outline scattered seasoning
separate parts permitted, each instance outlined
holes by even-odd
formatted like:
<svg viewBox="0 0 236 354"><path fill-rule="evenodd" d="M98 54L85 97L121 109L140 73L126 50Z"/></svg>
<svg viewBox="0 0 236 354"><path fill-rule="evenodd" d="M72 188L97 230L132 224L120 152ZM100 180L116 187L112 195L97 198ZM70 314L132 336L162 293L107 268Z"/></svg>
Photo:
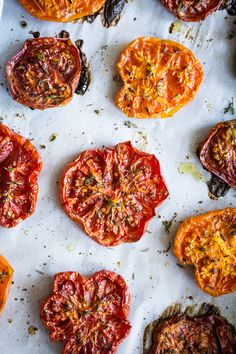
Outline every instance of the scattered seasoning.
<svg viewBox="0 0 236 354"><path fill-rule="evenodd" d="M224 108L224 114L228 114L227 113L229 114L234 115L235 111L234 104L234 100L232 96L231 102Z"/></svg>
<svg viewBox="0 0 236 354"><path fill-rule="evenodd" d="M32 31L28 32L32 35L33 35L34 38L39 38L40 36L40 32L36 31Z"/></svg>
<svg viewBox="0 0 236 354"><path fill-rule="evenodd" d="M146 252L151 248L148 248L140 250L142 252Z"/></svg>
<svg viewBox="0 0 236 354"><path fill-rule="evenodd" d="M11 324L13 321L13 319L8 319L8 323Z"/></svg>
<svg viewBox="0 0 236 354"><path fill-rule="evenodd" d="M22 20L20 23L20 25L23 29L27 27L28 25L26 21Z"/></svg>
<svg viewBox="0 0 236 354"><path fill-rule="evenodd" d="M130 127L134 128L138 128L137 125L128 120L126 121L124 121L124 125L129 128L132 128Z"/></svg>
<svg viewBox="0 0 236 354"><path fill-rule="evenodd" d="M42 275L45 274L41 271L36 269L35 272L36 272Z"/></svg>
<svg viewBox="0 0 236 354"><path fill-rule="evenodd" d="M121 262L119 261L117 261L116 264L118 268L121 268Z"/></svg>
<svg viewBox="0 0 236 354"><path fill-rule="evenodd" d="M0 281L3 280L7 275L8 277L8 272L3 272L5 271L1 272L0 273Z"/></svg>
<svg viewBox="0 0 236 354"><path fill-rule="evenodd" d="M57 136L56 132L55 134L54 132L50 137L50 142L52 142L56 140Z"/></svg>
<svg viewBox="0 0 236 354"><path fill-rule="evenodd" d="M173 222L177 216L177 213L174 213L173 217L169 220L166 220L162 221L163 226L164 225L166 233L170 233L170 229L172 225Z"/></svg>
<svg viewBox="0 0 236 354"><path fill-rule="evenodd" d="M43 144L41 144L40 147L40 149L46 149L46 146Z"/></svg>
<svg viewBox="0 0 236 354"><path fill-rule="evenodd" d="M177 266L183 269L184 267L182 264L178 263L176 263Z"/></svg>
<svg viewBox="0 0 236 354"><path fill-rule="evenodd" d="M28 333L31 335L35 335L38 330L38 328L34 326L32 326L32 325L28 327Z"/></svg>
<svg viewBox="0 0 236 354"><path fill-rule="evenodd" d="M95 109L94 112L95 114L100 115L101 113L101 111L97 109Z"/></svg>

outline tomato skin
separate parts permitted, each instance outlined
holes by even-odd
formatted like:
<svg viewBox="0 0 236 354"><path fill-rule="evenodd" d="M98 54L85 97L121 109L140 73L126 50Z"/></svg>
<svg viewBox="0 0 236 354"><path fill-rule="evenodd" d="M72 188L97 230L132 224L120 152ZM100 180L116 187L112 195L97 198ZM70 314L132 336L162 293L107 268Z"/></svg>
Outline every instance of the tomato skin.
<svg viewBox="0 0 236 354"><path fill-rule="evenodd" d="M55 277L52 295L41 304L41 318L46 327L50 330L50 336L53 341L65 340L65 345L62 354L83 353L87 352L93 354L97 353L106 354L111 354L115 353L118 346L128 335L131 327L128 318L130 306L130 296L127 285L121 276L113 272L103 270L96 273L91 278L86 278L75 272L65 272L56 274Z"/></svg>
<svg viewBox="0 0 236 354"><path fill-rule="evenodd" d="M35 211L38 193L38 189L37 178L42 168L42 160L35 147L31 143L30 141L22 137L3 124L0 124L0 225L8 228L15 227L20 222L27 218Z"/></svg>
<svg viewBox="0 0 236 354"><path fill-rule="evenodd" d="M106 0L83 0L85 1L77 0L73 0L73 2L66 2L62 0L59 0L56 2L52 0L38 0L37 3L33 0L19 0L20 4L33 16L37 17L38 19L50 21L61 22L66 22L73 21L86 16L95 14L105 4Z"/></svg>
<svg viewBox="0 0 236 354"><path fill-rule="evenodd" d="M231 187L236 189L236 151L235 147L236 137L236 119L232 120L218 123L213 129L211 129L207 137L203 143L199 155L200 161L205 169L217 176Z"/></svg>
<svg viewBox="0 0 236 354"><path fill-rule="evenodd" d="M182 223L175 237L174 246L174 252L177 258L184 264L190 264L195 266L195 277L198 284L202 290L213 296L218 296L236 291L235 255L236 249L235 229L236 221L236 208L225 208L227 209L211 211L205 214L188 218Z"/></svg>
<svg viewBox="0 0 236 354"><path fill-rule="evenodd" d="M10 289L12 282L13 275L14 271L13 269L6 259L1 255L0 256L0 315L2 314L4 307L6 303L7 299Z"/></svg>
<svg viewBox="0 0 236 354"><path fill-rule="evenodd" d="M174 350L178 353L184 354L195 353L218 353L219 346L220 346L222 354L234 354L236 349L235 332L235 328L223 317L214 314L192 317L184 314L171 317L165 320L154 330L152 346L148 354L170 353Z"/></svg>
<svg viewBox="0 0 236 354"><path fill-rule="evenodd" d="M7 63L6 72L12 97L20 103L34 109L44 109L63 106L70 102L76 89L81 73L81 59L79 51L69 38L40 37L42 38L30 39L26 40L22 49Z"/></svg>
<svg viewBox="0 0 236 354"><path fill-rule="evenodd" d="M204 20L208 16L216 11L221 7L224 2L221 0L204 0L200 2L197 2L193 0L188 1L178 0L161 0L164 6L176 17L181 21L192 22L196 22Z"/></svg>
<svg viewBox="0 0 236 354"><path fill-rule="evenodd" d="M163 202L168 197L168 191L165 182L161 175L159 162L155 156L140 151L134 148L130 142L126 142L119 144L112 148L88 150L82 153L66 167L60 182L60 197L61 203L69 217L74 221L79 222L83 227L86 233L98 243L105 246L114 246L124 242L135 242L139 240L145 232L148 221L155 215L155 208Z"/></svg>
<svg viewBox="0 0 236 354"><path fill-rule="evenodd" d="M117 70L123 82L123 86L116 96L115 103L128 117L137 118L165 118L170 117L194 98L201 84L203 77L203 69L200 63L189 49L176 42L150 37L140 37L129 44L122 52L117 64Z"/></svg>

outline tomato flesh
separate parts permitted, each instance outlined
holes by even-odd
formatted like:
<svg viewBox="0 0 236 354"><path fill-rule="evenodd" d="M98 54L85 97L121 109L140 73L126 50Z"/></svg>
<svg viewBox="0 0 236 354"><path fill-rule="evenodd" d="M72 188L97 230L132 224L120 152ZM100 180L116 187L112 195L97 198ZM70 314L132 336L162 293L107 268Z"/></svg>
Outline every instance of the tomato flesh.
<svg viewBox="0 0 236 354"><path fill-rule="evenodd" d="M14 271L10 264L7 261L1 254L0 257L0 316L3 310L8 296L12 281L13 273Z"/></svg>

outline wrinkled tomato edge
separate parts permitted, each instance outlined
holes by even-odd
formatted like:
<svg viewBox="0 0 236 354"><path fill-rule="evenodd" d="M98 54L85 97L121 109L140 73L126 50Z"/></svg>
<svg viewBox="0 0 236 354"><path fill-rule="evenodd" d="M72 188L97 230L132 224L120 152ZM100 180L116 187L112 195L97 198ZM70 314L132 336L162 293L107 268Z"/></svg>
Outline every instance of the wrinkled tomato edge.
<svg viewBox="0 0 236 354"><path fill-rule="evenodd" d="M3 289L3 293L0 292L0 297L1 301L0 306L0 317L3 311L7 300L11 285L12 285L12 281L14 270L6 259L1 255L0 256L0 264L1 264L8 269L8 278L7 283L5 289ZM1 290L1 286L0 284L0 288Z"/></svg>

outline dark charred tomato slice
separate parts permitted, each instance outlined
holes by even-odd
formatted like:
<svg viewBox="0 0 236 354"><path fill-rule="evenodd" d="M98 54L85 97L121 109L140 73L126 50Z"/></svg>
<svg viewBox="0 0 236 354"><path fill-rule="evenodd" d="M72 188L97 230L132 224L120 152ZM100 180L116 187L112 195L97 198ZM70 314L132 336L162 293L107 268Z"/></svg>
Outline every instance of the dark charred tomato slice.
<svg viewBox="0 0 236 354"><path fill-rule="evenodd" d="M22 104L35 109L43 109L66 105L72 98L80 78L81 70L81 61L78 49L74 46L69 38L61 38L44 37L44 38L29 39L25 43L21 51L8 62L6 71L11 93L14 99Z"/></svg>
<svg viewBox="0 0 236 354"><path fill-rule="evenodd" d="M195 266L195 277L201 289L213 296L217 296L235 291L236 289L236 230L236 208L229 208L216 211L211 211L205 214L186 219L181 225L176 235L174 243L174 252L177 258L184 264L190 264Z"/></svg>
<svg viewBox="0 0 236 354"><path fill-rule="evenodd" d="M218 123L210 132L204 143L202 145L199 155L200 160L205 169L217 176L231 187L236 189L236 118L234 120L223 122Z"/></svg>
<svg viewBox="0 0 236 354"><path fill-rule="evenodd" d="M96 241L105 246L113 246L125 242L135 242L139 240L145 231L147 223L155 214L155 208L165 200L168 195L168 191L164 181L161 175L159 163L155 156L137 150L128 142L119 144L112 148L107 148L103 150L88 150L82 153L73 161L68 165L62 177L60 185L60 196L62 205L71 219L82 224L86 233Z"/></svg>
<svg viewBox="0 0 236 354"><path fill-rule="evenodd" d="M221 0L203 0L199 1L193 0L161 0L164 5L174 14L174 16L183 21L195 22L203 20L212 13L219 9L225 1Z"/></svg>
<svg viewBox="0 0 236 354"><path fill-rule="evenodd" d="M50 336L53 341L65 341L63 354L73 354L86 353L93 354L97 353L102 354L111 354L116 353L117 346L128 336L131 327L128 318L130 306L130 297L127 285L122 277L115 273L108 271L99 271L90 278L86 278L75 272L68 272L56 274L54 282L53 293L49 298L44 301L41 307L41 318L45 325L50 331Z"/></svg>
<svg viewBox="0 0 236 354"><path fill-rule="evenodd" d="M146 328L145 332L146 338L148 334L148 331L152 330L151 347L149 350L145 350L145 340L144 343L144 354L160 354L164 353L193 354L207 353L216 354L234 354L236 351L236 334L235 329L227 320L227 319L217 314L190 315L185 313L183 314L180 313L157 321ZM206 306L213 307L213 305L203 304L202 307ZM191 308L189 308L189 312L191 313ZM150 326L153 325L153 330Z"/></svg>
<svg viewBox="0 0 236 354"><path fill-rule="evenodd" d="M0 316L3 310L8 296L12 281L13 273L14 271L10 264L7 261L1 254L0 257Z"/></svg>
<svg viewBox="0 0 236 354"><path fill-rule="evenodd" d="M28 12L39 19L44 20L62 22L66 22L75 20L80 18L86 16L94 14L104 6L106 0L52 0L18 0Z"/></svg>
<svg viewBox="0 0 236 354"><path fill-rule="evenodd" d="M34 146L26 139L15 133L10 129L2 124L0 124L0 225L6 227L14 227L21 221L27 218L35 211L38 192L37 178L41 170L42 166L41 158Z"/></svg>
<svg viewBox="0 0 236 354"><path fill-rule="evenodd" d="M123 51L117 64L117 68L123 82L123 86L118 93L115 100L116 105L129 117L142 118L163 118L170 117L194 98L199 88L203 78L203 69L200 63L189 49L176 42L149 37L143 37L135 40L129 44L127 48Z"/></svg>

